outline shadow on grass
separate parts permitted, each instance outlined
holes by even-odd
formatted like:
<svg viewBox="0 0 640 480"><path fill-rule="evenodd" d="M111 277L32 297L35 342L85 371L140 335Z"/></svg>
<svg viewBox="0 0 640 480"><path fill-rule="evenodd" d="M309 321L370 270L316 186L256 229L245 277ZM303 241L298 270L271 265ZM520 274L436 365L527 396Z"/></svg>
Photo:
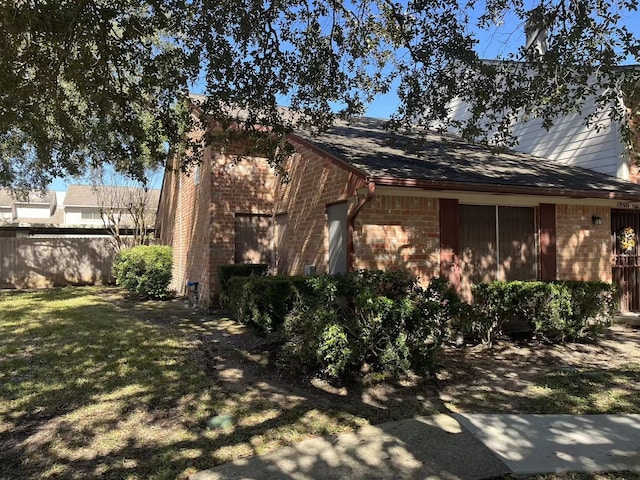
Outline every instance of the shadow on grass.
<svg viewBox="0 0 640 480"><path fill-rule="evenodd" d="M176 478L235 459L256 455L315 436L353 431L361 426L446 411L429 383L410 384L401 380L380 385L334 386L318 380L303 381L275 370L270 353L272 339L255 336L244 327L219 314L207 315L191 311L179 300L163 302L137 302L113 288L76 288L34 292L0 294L0 478L127 478ZM457 375L461 392L453 403L478 410L494 408L512 411L552 402L566 394L566 406L605 387L615 392L618 384L627 388L618 398L619 406L628 401L630 411L638 408L639 390L627 387L637 379L637 369L610 370L601 378L591 376L587 370L569 374L550 369L555 360L543 351L524 351L517 355L506 349L496 349L471 361L474 367L453 361L448 367ZM296 465L291 474L323 474L330 466L321 455L316 455L308 466ZM375 455L390 459L398 443L381 441ZM377 469L349 449L349 462L375 474ZM534 384L541 390L526 398L513 396L519 387ZM409 464L388 473L408 477L419 471ZM512 365L520 365L519 373L513 376ZM408 450L418 448L407 440Z"/></svg>
<svg viewBox="0 0 640 480"><path fill-rule="evenodd" d="M313 436L348 431L371 422L376 423L426 412L434 406L418 399L420 387L409 391L399 384L374 393L356 389L346 392L327 385L301 385L292 378L282 377L264 357L264 340L252 335L236 323L219 316L195 314L181 302L137 302L123 297L117 289L75 288L35 292L0 294L0 478L105 477L175 478L240 457L254 455ZM232 420L222 428L208 428L211 419L224 415Z"/></svg>
<svg viewBox="0 0 640 480"><path fill-rule="evenodd" d="M534 413L557 414L640 414L640 331L623 327L615 327L601 341L589 344L572 344L548 345L532 342L520 345L503 342L491 348L479 346L465 349L444 349L441 360L444 365L445 374L441 383L441 398L454 411L478 413Z"/></svg>
<svg viewBox="0 0 640 480"><path fill-rule="evenodd" d="M541 376L537 382L536 395L531 401L531 413L563 413L567 411L578 411L582 414L619 413L640 413L640 365L635 369L611 369L604 371L581 371L567 372L559 371L551 372Z"/></svg>

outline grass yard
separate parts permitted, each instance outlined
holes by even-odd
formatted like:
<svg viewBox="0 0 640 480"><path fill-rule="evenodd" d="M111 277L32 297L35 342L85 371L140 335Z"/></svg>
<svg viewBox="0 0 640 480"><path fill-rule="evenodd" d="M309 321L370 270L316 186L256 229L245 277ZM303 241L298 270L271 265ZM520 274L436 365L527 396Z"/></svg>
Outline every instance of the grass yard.
<svg viewBox="0 0 640 480"><path fill-rule="evenodd" d="M189 357L194 347L178 329L162 328L140 321L92 289L74 288L15 294L11 293L0 296L0 466L0 478L35 478L99 476L124 478L135 471L140 478L173 478L195 458L202 458L207 439L199 426L214 410L217 392L203 370Z"/></svg>
<svg viewBox="0 0 640 480"><path fill-rule="evenodd" d="M361 426L439 412L606 413L640 413L640 335L635 331L617 333L599 346L522 347L502 345L490 350L477 347L461 350L446 348L441 359L445 367L437 382L411 378L346 386L332 385L317 379L300 379L281 374L269 354L274 338L258 336L226 317L191 312L182 301L154 302L132 302L118 288L67 288L33 292L0 292L0 478L114 478L175 479L234 459L262 453L314 436L352 431ZM639 479L636 474L613 474L604 476L558 476L534 477L542 480Z"/></svg>
<svg viewBox="0 0 640 480"><path fill-rule="evenodd" d="M257 454L313 436L349 431L367 423L378 423L415 414L428 414L436 409L413 388L396 387L403 395L397 401L390 386L378 403L373 392L365 404L358 391L353 393L318 382L300 382L300 388L272 368L261 348L265 341L228 319L193 314L181 301L161 302L134 302L126 299L118 288L67 288L23 293L0 293L0 478L145 478L156 479L181 477L239 457Z"/></svg>

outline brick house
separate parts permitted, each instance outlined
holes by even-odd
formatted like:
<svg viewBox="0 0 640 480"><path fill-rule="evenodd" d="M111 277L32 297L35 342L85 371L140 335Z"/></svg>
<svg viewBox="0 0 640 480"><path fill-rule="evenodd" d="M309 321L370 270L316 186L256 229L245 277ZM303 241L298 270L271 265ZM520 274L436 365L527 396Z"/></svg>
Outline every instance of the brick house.
<svg viewBox="0 0 640 480"><path fill-rule="evenodd" d="M302 274L309 265L318 273L331 273L362 268L407 269L426 281L435 276L445 276L467 297L472 283L497 279L563 279L612 281L612 219L622 207L640 205L640 185L595 171L571 165L561 165L525 153L509 152L496 155L483 147L467 144L452 136L429 135L424 141L383 131L382 121L365 118L339 124L318 138L299 133L290 137L297 150L285 166L290 181L284 185L263 158L244 157L236 163L237 152L207 149L203 163L188 176L180 172L181 156L171 157L163 182L157 225L161 241L174 247L174 288L183 293L187 282L200 281L203 303L210 303L220 293L215 271L221 263L268 262L275 273Z"/></svg>

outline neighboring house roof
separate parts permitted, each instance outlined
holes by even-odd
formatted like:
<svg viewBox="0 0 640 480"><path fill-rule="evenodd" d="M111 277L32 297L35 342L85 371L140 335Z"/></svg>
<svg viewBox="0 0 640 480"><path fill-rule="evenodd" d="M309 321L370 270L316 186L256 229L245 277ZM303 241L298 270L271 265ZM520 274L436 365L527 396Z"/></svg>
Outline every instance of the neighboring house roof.
<svg viewBox="0 0 640 480"><path fill-rule="evenodd" d="M24 197L17 195L16 198L16 203L29 204L44 204L49 205L55 202L55 192L50 190L44 193L36 191L29 191Z"/></svg>
<svg viewBox="0 0 640 480"><path fill-rule="evenodd" d="M368 118L357 118L348 123L340 121L326 133L314 137L302 131L291 137L293 141L299 140L353 167L377 184L477 191L498 191L506 193L538 194L593 198L603 198L640 200L640 185L583 168L559 164L531 155L510 151L495 154L488 147L466 143L456 136L427 133L423 140L414 135L402 135L384 130L384 120Z"/></svg>
<svg viewBox="0 0 640 480"><path fill-rule="evenodd" d="M18 194L14 194L10 191L6 189L0 189L0 206L10 206L14 203L27 204L43 204L50 205L55 200L55 192L50 190L44 193L37 191L30 191L24 197Z"/></svg>
<svg viewBox="0 0 640 480"><path fill-rule="evenodd" d="M128 190L137 190L133 187L101 186L95 187L88 185L69 185L65 198L65 207L98 207L100 202L98 196L106 200L118 198L119 195ZM150 189L149 196L148 205L151 211L155 210L159 201L160 193L160 189Z"/></svg>

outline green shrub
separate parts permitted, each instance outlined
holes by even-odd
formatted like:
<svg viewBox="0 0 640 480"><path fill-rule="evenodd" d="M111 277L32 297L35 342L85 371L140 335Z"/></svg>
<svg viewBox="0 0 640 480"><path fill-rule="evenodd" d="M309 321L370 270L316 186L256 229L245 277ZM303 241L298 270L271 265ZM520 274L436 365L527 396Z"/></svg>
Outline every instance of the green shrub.
<svg viewBox="0 0 640 480"><path fill-rule="evenodd" d="M410 369L419 373L435 371L435 353L444 339L457 297L444 281L434 280L426 291L419 288L415 278L404 272L359 271L340 275L312 277L307 280L308 289L298 298L291 313L286 317L283 328L284 345L278 359L290 370L347 379L367 370L392 373L404 372Z"/></svg>
<svg viewBox="0 0 640 480"><path fill-rule="evenodd" d="M225 306L231 310L237 320L247 324L252 324L265 332L273 331L279 328L283 322L286 314L292 309L295 301L305 288L308 277L268 276L255 276L241 277L237 276L230 278L227 282L225 301Z"/></svg>
<svg viewBox="0 0 640 480"><path fill-rule="evenodd" d="M554 342L572 341L594 338L610 323L616 308L616 290L613 285L602 282L568 282L514 281L512 282L494 282L479 284L473 287L474 304L463 329L464 333L487 343L492 343L503 330L506 324L515 322L528 325L531 333Z"/></svg>
<svg viewBox="0 0 640 480"><path fill-rule="evenodd" d="M171 248L167 246L143 245L119 251L114 258L113 271L117 284L138 295L143 298L164 299L170 296L168 287L172 277L172 253Z"/></svg>
<svg viewBox="0 0 640 480"><path fill-rule="evenodd" d="M513 317L514 313L513 291L511 288L507 288L503 282L492 282L474 285L472 289L473 295L473 305L468 315L464 318L464 322L460 329L466 336L479 340L483 343L492 344L495 340L502 332L505 323Z"/></svg>
<svg viewBox="0 0 640 480"><path fill-rule="evenodd" d="M218 278L220 286L220 305L225 308L230 308L228 290L228 285L231 278L236 277L263 276L267 274L268 270L268 264L232 264L230 265L222 265L218 267Z"/></svg>
<svg viewBox="0 0 640 480"><path fill-rule="evenodd" d="M596 338L604 332L606 328L611 325L613 318L619 307L619 296L618 287L612 283L593 281L562 281L553 283L564 286L570 293L570 313L565 320L561 339L572 341Z"/></svg>

